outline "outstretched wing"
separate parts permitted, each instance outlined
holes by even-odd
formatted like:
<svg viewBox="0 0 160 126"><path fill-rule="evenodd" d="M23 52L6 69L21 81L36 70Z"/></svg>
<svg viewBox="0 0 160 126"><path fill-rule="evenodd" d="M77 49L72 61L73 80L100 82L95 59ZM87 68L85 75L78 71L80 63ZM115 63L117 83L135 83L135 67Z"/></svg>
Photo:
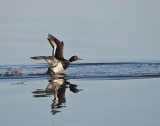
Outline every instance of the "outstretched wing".
<svg viewBox="0 0 160 126"><path fill-rule="evenodd" d="M32 59L39 60L43 59L48 63L50 67L54 67L58 65L59 61L53 56L38 56L36 57L31 57Z"/></svg>
<svg viewBox="0 0 160 126"><path fill-rule="evenodd" d="M64 51L64 43L59 41L59 40L52 35L50 34L48 34L48 39L50 43L53 48L53 54L51 55L55 56L56 59L60 60L64 60L63 49Z"/></svg>

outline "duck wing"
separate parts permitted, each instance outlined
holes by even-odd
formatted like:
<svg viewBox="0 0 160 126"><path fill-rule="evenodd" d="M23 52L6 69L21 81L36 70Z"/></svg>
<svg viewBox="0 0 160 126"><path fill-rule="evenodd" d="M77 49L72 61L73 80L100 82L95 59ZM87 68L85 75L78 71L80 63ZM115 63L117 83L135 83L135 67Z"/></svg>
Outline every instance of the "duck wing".
<svg viewBox="0 0 160 126"><path fill-rule="evenodd" d="M43 59L48 63L50 67L56 67L58 65L59 61L53 56L37 56L35 57L31 57L32 59L39 60Z"/></svg>
<svg viewBox="0 0 160 126"><path fill-rule="evenodd" d="M50 34L48 34L48 38L46 39L48 39L50 43L53 48L53 50L52 55L55 56L56 59L60 60L64 60L63 49L64 51L64 43L59 41L59 40L52 35Z"/></svg>

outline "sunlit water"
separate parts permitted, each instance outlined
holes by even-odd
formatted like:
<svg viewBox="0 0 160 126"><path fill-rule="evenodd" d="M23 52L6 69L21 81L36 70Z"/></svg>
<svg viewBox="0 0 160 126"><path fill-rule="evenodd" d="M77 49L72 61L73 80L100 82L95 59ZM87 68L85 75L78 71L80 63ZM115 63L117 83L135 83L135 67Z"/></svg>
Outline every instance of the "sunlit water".
<svg viewBox="0 0 160 126"><path fill-rule="evenodd" d="M83 63L79 64L71 64L67 70L65 71L60 72L63 73L65 77L65 79L94 79L103 80L130 79L152 78L159 78L160 76L160 63ZM48 66L47 64L26 64L22 65L1 65L0 68L0 79L14 79L33 78L45 78L49 76L45 74L46 70L47 72Z"/></svg>

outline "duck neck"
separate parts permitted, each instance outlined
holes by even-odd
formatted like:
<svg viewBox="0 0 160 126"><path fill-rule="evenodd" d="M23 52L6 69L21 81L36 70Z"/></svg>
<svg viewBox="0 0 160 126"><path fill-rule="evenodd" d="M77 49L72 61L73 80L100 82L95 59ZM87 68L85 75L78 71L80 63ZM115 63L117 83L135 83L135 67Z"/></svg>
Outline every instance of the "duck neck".
<svg viewBox="0 0 160 126"><path fill-rule="evenodd" d="M75 61L74 60L72 56L69 60L71 62Z"/></svg>

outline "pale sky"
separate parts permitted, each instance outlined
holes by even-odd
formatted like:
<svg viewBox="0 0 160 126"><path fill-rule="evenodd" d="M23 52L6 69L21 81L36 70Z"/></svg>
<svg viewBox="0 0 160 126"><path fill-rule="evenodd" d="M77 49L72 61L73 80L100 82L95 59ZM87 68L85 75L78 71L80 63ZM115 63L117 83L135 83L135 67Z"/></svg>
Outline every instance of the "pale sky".
<svg viewBox="0 0 160 126"><path fill-rule="evenodd" d="M86 0L79 1L75 0L26 0L28 1L20 0L0 0L0 57L1 59L0 64L17 64L30 63L31 59L28 57L42 55L51 55L52 49L49 44L47 39L47 34L50 33L65 43L64 55L67 59L73 55L77 55L84 60L81 62L156 62L160 62L160 1L158 0Z"/></svg>

